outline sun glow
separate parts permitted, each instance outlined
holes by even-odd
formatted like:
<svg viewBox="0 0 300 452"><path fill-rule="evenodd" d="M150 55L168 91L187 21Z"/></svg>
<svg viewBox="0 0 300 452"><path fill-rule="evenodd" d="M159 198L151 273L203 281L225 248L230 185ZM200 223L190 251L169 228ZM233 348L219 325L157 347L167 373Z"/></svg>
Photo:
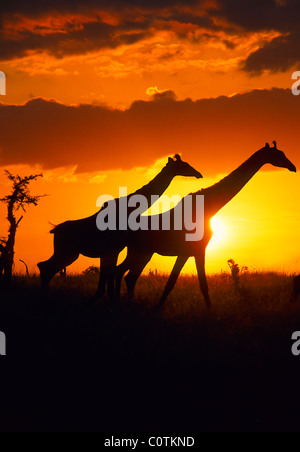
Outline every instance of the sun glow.
<svg viewBox="0 0 300 452"><path fill-rule="evenodd" d="M210 243L210 246L220 245L225 243L228 238L228 230L226 225L222 218L218 217L215 217L211 219L211 225L213 232L213 236Z"/></svg>

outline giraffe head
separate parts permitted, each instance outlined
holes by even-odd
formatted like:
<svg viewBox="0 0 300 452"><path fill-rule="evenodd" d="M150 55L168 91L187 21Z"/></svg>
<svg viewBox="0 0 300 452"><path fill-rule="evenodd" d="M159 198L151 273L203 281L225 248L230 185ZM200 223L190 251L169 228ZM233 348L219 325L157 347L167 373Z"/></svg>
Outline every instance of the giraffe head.
<svg viewBox="0 0 300 452"><path fill-rule="evenodd" d="M194 177L198 179L203 178L202 174L196 170L191 166L187 163L182 161L181 156L177 154L178 155L175 155L173 159L169 158L168 162L167 167L172 173L175 176Z"/></svg>
<svg viewBox="0 0 300 452"><path fill-rule="evenodd" d="M278 150L276 141L273 142L274 146L275 147L270 147L269 143L267 143L265 147L261 150L264 154L266 161L266 163L269 163L276 167L284 168L287 169L292 172L296 172L297 171L295 165L285 156L284 152Z"/></svg>

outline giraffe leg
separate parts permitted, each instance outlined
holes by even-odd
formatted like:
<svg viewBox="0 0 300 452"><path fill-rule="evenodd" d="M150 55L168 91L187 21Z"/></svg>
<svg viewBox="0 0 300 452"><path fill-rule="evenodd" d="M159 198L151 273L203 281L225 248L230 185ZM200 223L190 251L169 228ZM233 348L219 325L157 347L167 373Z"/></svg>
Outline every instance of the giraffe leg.
<svg viewBox="0 0 300 452"><path fill-rule="evenodd" d="M72 243L65 234L55 233L54 236L54 253L52 257L47 261L38 263L38 267L40 271L40 275L42 284L42 292L47 295L48 286L54 276L65 268L69 266L78 259L79 253Z"/></svg>
<svg viewBox="0 0 300 452"><path fill-rule="evenodd" d="M205 270L205 254L201 255L203 256L195 257L195 258L198 275L200 287L201 290L203 295L208 309L210 309L212 305L209 293L208 285Z"/></svg>
<svg viewBox="0 0 300 452"><path fill-rule="evenodd" d="M79 254L75 254L67 256L58 253L54 253L54 255L47 261L39 263L38 266L39 267L42 284L42 290L45 295L47 293L48 285L55 275L65 268L69 266L79 258Z"/></svg>
<svg viewBox="0 0 300 452"><path fill-rule="evenodd" d="M129 254L128 255L124 262L117 267L115 271L115 280L116 288L115 286L116 292L116 298L117 302L120 298L120 296L121 286L122 280L126 272L130 269L131 265L131 260Z"/></svg>
<svg viewBox="0 0 300 452"><path fill-rule="evenodd" d="M115 301L115 282L114 275L117 264L118 256L118 254L117 254L113 256L110 256L109 261L109 267L107 275L108 283L107 281L108 296L111 302Z"/></svg>
<svg viewBox="0 0 300 452"><path fill-rule="evenodd" d="M103 267L102 264L101 260L100 262L100 268L99 283L97 291L94 297L92 298L97 299L99 299L103 297L105 293L107 281L107 277L106 272Z"/></svg>
<svg viewBox="0 0 300 452"><path fill-rule="evenodd" d="M95 298L101 298L104 294L107 285L108 294L110 301L115 301L115 295L114 274L118 257L118 253L109 256L105 256L101 258L100 276L98 289Z"/></svg>
<svg viewBox="0 0 300 452"><path fill-rule="evenodd" d="M165 302L169 295L173 289L177 281L181 271L183 268L188 259L187 257L180 257L179 255L176 262L168 281L165 288L162 296L160 300L159 306L162 306Z"/></svg>
<svg viewBox="0 0 300 452"><path fill-rule="evenodd" d="M141 275L144 269L153 256L153 254L148 254L146 255L141 255L135 258L134 264L130 271L126 277L125 279L128 291L128 301L132 300L134 295L134 291L137 281Z"/></svg>

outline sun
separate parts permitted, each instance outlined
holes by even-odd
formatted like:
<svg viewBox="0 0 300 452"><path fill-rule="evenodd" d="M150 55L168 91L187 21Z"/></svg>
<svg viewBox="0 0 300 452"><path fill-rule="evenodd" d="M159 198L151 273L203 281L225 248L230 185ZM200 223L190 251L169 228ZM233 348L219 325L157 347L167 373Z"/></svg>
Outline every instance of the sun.
<svg viewBox="0 0 300 452"><path fill-rule="evenodd" d="M211 226L213 231L213 235L212 239L210 243L211 246L217 245L224 244L228 238L228 230L226 225L223 219L219 217L215 217L211 219Z"/></svg>

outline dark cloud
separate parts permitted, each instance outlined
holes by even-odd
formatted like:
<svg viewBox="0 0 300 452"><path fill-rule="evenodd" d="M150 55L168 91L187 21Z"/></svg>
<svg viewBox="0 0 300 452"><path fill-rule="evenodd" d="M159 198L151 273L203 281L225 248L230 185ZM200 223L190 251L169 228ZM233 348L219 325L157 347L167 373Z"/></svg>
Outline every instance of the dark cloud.
<svg viewBox="0 0 300 452"><path fill-rule="evenodd" d="M175 102L177 99L176 93L171 90L167 90L163 92L158 92L153 95L153 100L158 102L165 101L170 101Z"/></svg>
<svg viewBox="0 0 300 452"><path fill-rule="evenodd" d="M243 3L239 0L219 0L219 8L216 14L227 19L229 22L239 26L248 31L257 31L269 29L273 29L274 25L274 19L278 19L276 0L243 0Z"/></svg>
<svg viewBox="0 0 300 452"><path fill-rule="evenodd" d="M279 31L283 36L276 38L269 43L264 44L264 46L250 55L243 66L244 71L259 73L264 70L269 70L274 72L281 71L285 71L296 64L300 62L299 43L299 38L300 4L299 0L243 0L242 5L240 0L220 0L220 8L217 13L228 20L229 22L238 26L249 32L266 31Z"/></svg>
<svg viewBox="0 0 300 452"><path fill-rule="evenodd" d="M298 32L288 36L276 38L266 45L249 56L244 65L244 69L249 72L260 72L264 70L269 70L274 72L285 71L289 68L300 62L299 43L300 37L300 33Z"/></svg>
<svg viewBox="0 0 300 452"><path fill-rule="evenodd" d="M126 111L114 110L99 106L83 105L77 107L64 105L40 99L31 100L24 106L0 105L0 166L16 164L39 164L46 169L78 165L78 172L104 171L150 165L155 160L169 154L182 153L185 159L198 162L206 176L230 170L266 142L277 139L279 146L299 165L298 141L297 132L300 119L299 99L291 94L289 90L274 90L268 91L257 91L229 98L225 97L196 101L175 101L173 92L169 92L149 102L137 101Z"/></svg>
<svg viewBox="0 0 300 452"><path fill-rule="evenodd" d="M182 23L190 23L198 26L215 28L212 20L207 16L200 17L196 14L181 13L177 10L182 6L186 8L202 4L203 0L180 1L170 0L161 1L131 0L127 2L115 0L109 2L88 0L84 2L63 0L59 2L11 2L1 10L3 26L0 30L0 60L7 60L23 56L33 51L38 52L44 51L59 58L68 55L76 54L80 55L103 48L115 48L124 44L130 45L151 35L153 29L168 29L171 22L178 21ZM51 30L51 25L45 26L37 24L32 25L20 22L20 18L51 17L55 12L55 17L60 14L63 20L62 30ZM106 23L98 16L101 11L105 11L117 16L117 22L113 25Z"/></svg>
<svg viewBox="0 0 300 452"><path fill-rule="evenodd" d="M95 22L82 24L81 28L77 30L69 30L67 35L60 33L47 34L43 36L33 31L20 31L18 35L18 40L5 38L0 36L0 42L1 46L0 57L1 60L6 60L24 56L29 51L44 51L58 58L68 55L79 54L83 54L103 48L115 48L124 44L132 44L150 35L150 32L139 28L136 24L129 22L117 28L99 21ZM144 23L144 28L147 29L147 23Z"/></svg>
<svg viewBox="0 0 300 452"><path fill-rule="evenodd" d="M298 28L300 13L300 4L298 0L243 0L242 4L240 0L219 0L219 8L216 14L225 17L229 22L237 25L247 31L276 30L282 32L288 32Z"/></svg>
<svg viewBox="0 0 300 452"><path fill-rule="evenodd" d="M180 5L183 6L193 6L199 3L199 0L116 0L110 0L109 2L106 0L51 0L35 1L13 0L15 1L5 2L1 6L1 14L21 14L35 16L54 12L71 13L75 13L90 10L96 10L100 8L108 10L113 9L121 10L128 9L135 7L150 9L161 8L168 8Z"/></svg>
<svg viewBox="0 0 300 452"><path fill-rule="evenodd" d="M181 39L186 38L194 42L199 42L213 32L223 30L229 35L233 33L242 34L263 31L278 31L282 36L264 44L262 48L253 52L242 66L245 71L258 73L264 70L279 71L286 70L300 61L297 49L299 38L300 0L242 0L218 0L217 7L210 6L203 0L109 0L88 0L84 1L72 0L46 0L42 2L17 0L1 5L1 14L3 26L0 30L0 61L7 60L23 56L30 52L46 52L58 58L68 55L82 54L104 48L115 48L124 44L129 45L139 41L161 29L171 29ZM82 20L81 27L77 30L71 20L65 24L65 34L58 32L43 35L43 26L32 29L18 29L18 23L12 33L6 29L8 23L21 17L34 18L54 15L62 16L86 14L95 18L94 22ZM118 16L121 21L113 26L103 22L96 14L100 11L107 11ZM223 39L223 43L229 48L235 48L230 40ZM196 31L197 27L202 31L202 36Z"/></svg>

